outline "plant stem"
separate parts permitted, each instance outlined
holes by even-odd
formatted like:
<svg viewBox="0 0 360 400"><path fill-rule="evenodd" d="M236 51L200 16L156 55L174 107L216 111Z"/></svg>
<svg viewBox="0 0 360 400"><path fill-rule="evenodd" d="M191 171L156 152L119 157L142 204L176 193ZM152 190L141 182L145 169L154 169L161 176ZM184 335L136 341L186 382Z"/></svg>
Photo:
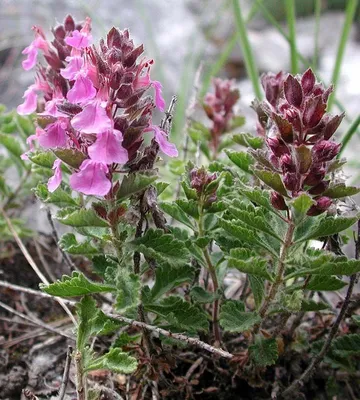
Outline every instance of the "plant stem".
<svg viewBox="0 0 360 400"><path fill-rule="evenodd" d="M284 240L284 242L281 248L279 262L278 266L275 280L272 285L270 289L269 294L266 298L261 308L260 309L259 314L262 319L266 316L268 309L271 303L275 298L279 288L283 281L283 274L286 266L285 262L287 255L288 250L292 243L292 240L295 227L294 223L290 220L286 234Z"/></svg>
<svg viewBox="0 0 360 400"><path fill-rule="evenodd" d="M290 51L291 65L291 70L292 74L296 74L298 71L298 61L296 43L296 29L295 22L296 24L295 7L295 0L285 0L287 19L289 30Z"/></svg>
<svg viewBox="0 0 360 400"><path fill-rule="evenodd" d="M247 73L252 83L253 88L255 96L259 101L262 97L262 93L260 88L258 71L252 51L251 47L247 33L246 25L242 15L241 8L238 0L233 0L233 7L235 19L240 45L243 52L244 60Z"/></svg>
<svg viewBox="0 0 360 400"><path fill-rule="evenodd" d="M340 75L341 67L345 50L352 24L355 14L357 8L358 0L348 0L347 5L345 12L345 20L343 26L339 44L337 52L331 81L334 86L333 93L330 95L328 103L328 110L330 111L332 106L334 102L335 94L338 82Z"/></svg>
<svg viewBox="0 0 360 400"><path fill-rule="evenodd" d="M80 351L76 350L74 357L76 369L76 384L77 400L87 400L86 387L86 381L84 375L82 359L82 355Z"/></svg>

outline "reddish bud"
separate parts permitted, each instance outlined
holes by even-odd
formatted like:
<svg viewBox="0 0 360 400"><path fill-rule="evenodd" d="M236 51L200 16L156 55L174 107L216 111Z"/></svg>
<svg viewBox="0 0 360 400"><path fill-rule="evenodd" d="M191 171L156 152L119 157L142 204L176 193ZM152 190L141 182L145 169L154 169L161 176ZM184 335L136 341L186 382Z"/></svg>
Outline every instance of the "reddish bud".
<svg viewBox="0 0 360 400"><path fill-rule="evenodd" d="M276 137L272 138L268 138L267 140L267 143L269 147L274 154L275 156L279 157L284 154L289 154L289 150L288 148L283 141Z"/></svg>
<svg viewBox="0 0 360 400"><path fill-rule="evenodd" d="M329 198L325 196L323 196L321 197L314 200L316 200L316 204L310 207L310 208L307 213L307 215L312 216L320 215L321 214L327 210L332 204L332 200Z"/></svg>
<svg viewBox="0 0 360 400"><path fill-rule="evenodd" d="M132 51L126 58L123 63L124 66L127 67L131 67L136 61L139 56L143 53L144 49L143 45L141 45L139 46L133 50Z"/></svg>
<svg viewBox="0 0 360 400"><path fill-rule="evenodd" d="M74 20L71 15L69 15L65 18L64 23L64 27L66 31L71 32L75 30L75 24Z"/></svg>
<svg viewBox="0 0 360 400"><path fill-rule="evenodd" d="M280 210L287 210L288 208L286 204L283 196L276 192L271 192L270 198L271 202L271 203L275 209Z"/></svg>
<svg viewBox="0 0 360 400"><path fill-rule="evenodd" d="M122 100L127 99L132 94L133 90L132 84L122 84L119 89L117 93L117 98L121 99Z"/></svg>
<svg viewBox="0 0 360 400"><path fill-rule="evenodd" d="M303 114L303 123L306 128L312 128L316 126L320 121L324 114L326 109L326 103L323 102L321 94L320 96L312 97L308 98L305 102Z"/></svg>
<svg viewBox="0 0 360 400"><path fill-rule="evenodd" d="M324 179L326 172L325 168L317 166L311 169L304 181L304 184L310 186L314 186Z"/></svg>
<svg viewBox="0 0 360 400"><path fill-rule="evenodd" d="M289 75L284 83L284 92L286 99L290 105L294 106L298 108L301 106L303 95L301 86L297 79L292 76L293 75Z"/></svg>
<svg viewBox="0 0 360 400"><path fill-rule="evenodd" d="M291 191L298 191L300 188L300 175L296 173L292 173L288 172L289 173L286 173L283 179L283 182L286 188Z"/></svg>
<svg viewBox="0 0 360 400"><path fill-rule="evenodd" d="M273 117L278 128L281 138L287 143L292 143L293 141L293 126L288 121L277 114L273 114Z"/></svg>
<svg viewBox="0 0 360 400"><path fill-rule="evenodd" d="M108 32L107 37L107 45L109 48L114 47L118 48L119 49L121 48L122 40L122 36L120 32L117 28L114 27Z"/></svg>
<svg viewBox="0 0 360 400"><path fill-rule="evenodd" d="M282 73L284 72L280 72L276 75L271 73L261 75L261 82L265 92L265 96L268 102L274 107L275 107L279 98L285 77L286 76Z"/></svg>
<svg viewBox="0 0 360 400"><path fill-rule="evenodd" d="M203 168L195 168L190 171L190 184L192 188L196 190L198 194L200 194L204 192L205 188L210 182L214 181L217 177L216 173L210 174L206 171L205 167L201 167ZM216 193L216 189L215 187L215 191Z"/></svg>
<svg viewBox="0 0 360 400"><path fill-rule="evenodd" d="M301 80L301 84L303 91L305 95L310 94L315 84L316 80L315 76L311 68L309 68L303 75Z"/></svg>
<svg viewBox="0 0 360 400"><path fill-rule="evenodd" d="M285 172L295 172L296 170L296 166L292 159L291 155L289 154L285 154L281 156L280 161L280 165L284 173Z"/></svg>
<svg viewBox="0 0 360 400"><path fill-rule="evenodd" d="M324 139L327 140L331 138L339 126L343 119L345 115L345 113L340 114L342 115L337 115L333 117L328 121L326 125L323 133L324 135Z"/></svg>
<svg viewBox="0 0 360 400"><path fill-rule="evenodd" d="M315 186L308 190L308 193L314 195L319 195L321 194L328 188L329 184L330 181L328 179L327 181L323 181L319 183Z"/></svg>
<svg viewBox="0 0 360 400"><path fill-rule="evenodd" d="M339 152L342 144L338 144L334 142L325 140L322 140L314 145L312 149L312 152L315 159L319 162L326 162L332 160Z"/></svg>

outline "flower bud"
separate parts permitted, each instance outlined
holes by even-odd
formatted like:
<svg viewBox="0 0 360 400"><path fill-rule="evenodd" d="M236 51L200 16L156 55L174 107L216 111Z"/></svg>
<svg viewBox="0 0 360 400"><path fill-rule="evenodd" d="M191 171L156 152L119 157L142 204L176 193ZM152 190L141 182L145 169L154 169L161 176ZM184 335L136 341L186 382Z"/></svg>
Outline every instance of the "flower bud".
<svg viewBox="0 0 360 400"><path fill-rule="evenodd" d="M310 186L314 186L316 185L323 180L326 174L326 169L320 166L314 166L309 172L307 176L304 181L304 184Z"/></svg>
<svg viewBox="0 0 360 400"><path fill-rule="evenodd" d="M196 190L198 194L199 194L203 193L205 188L210 182L214 181L217 177L216 173L210 174L206 171L205 167L200 167L202 168L195 168L190 171L190 184L192 188Z"/></svg>
<svg viewBox="0 0 360 400"><path fill-rule="evenodd" d="M272 138L268 138L267 140L267 143L270 148L274 154L275 156L279 157L284 154L289 154L289 151L287 146L285 145L283 141L276 137Z"/></svg>
<svg viewBox="0 0 360 400"><path fill-rule="evenodd" d="M276 192L271 192L270 199L271 203L275 209L280 210L287 210L288 208L286 204L283 196Z"/></svg>
<svg viewBox="0 0 360 400"><path fill-rule="evenodd" d="M303 95L302 88L300 84L296 78L291 75L288 75L288 76L284 83L284 94L289 104L297 108L299 108L301 105L303 99Z"/></svg>
<svg viewBox="0 0 360 400"><path fill-rule="evenodd" d="M308 190L308 193L313 195L317 195L321 194L328 188L329 184L330 181L328 179L327 181L323 181L319 183L315 186Z"/></svg>
<svg viewBox="0 0 360 400"><path fill-rule="evenodd" d="M264 89L266 98L269 103L274 107L275 107L279 98L285 77L285 74L283 72L279 72L277 75L271 73L263 74L261 77L261 82Z"/></svg>
<svg viewBox="0 0 360 400"><path fill-rule="evenodd" d="M312 128L316 126L321 120L325 113L326 107L326 103L324 103L321 95L314 97L309 97L305 102L303 113L303 123L305 128Z"/></svg>
<svg viewBox="0 0 360 400"><path fill-rule="evenodd" d="M310 67L303 75L301 80L301 84L303 91L305 95L310 94L314 86L316 81L315 76Z"/></svg>
<svg viewBox="0 0 360 400"><path fill-rule="evenodd" d="M329 198L325 196L323 196L316 199L316 204L310 207L310 208L307 213L307 215L312 216L320 215L321 214L327 210L332 204L332 200Z"/></svg>
<svg viewBox="0 0 360 400"><path fill-rule="evenodd" d="M300 177L297 173L293 173L287 172L289 173L286 173L283 179L283 182L286 188L291 191L298 191L300 188Z"/></svg>
<svg viewBox="0 0 360 400"><path fill-rule="evenodd" d="M280 161L280 165L284 173L285 172L295 172L296 170L296 166L292 159L291 155L289 154L285 154L281 156Z"/></svg>
<svg viewBox="0 0 360 400"><path fill-rule="evenodd" d="M332 160L338 154L340 150L341 144L337 144L334 142L329 141L325 140L323 140L317 143L316 143L312 149L312 152L315 159L319 162L326 162Z"/></svg>

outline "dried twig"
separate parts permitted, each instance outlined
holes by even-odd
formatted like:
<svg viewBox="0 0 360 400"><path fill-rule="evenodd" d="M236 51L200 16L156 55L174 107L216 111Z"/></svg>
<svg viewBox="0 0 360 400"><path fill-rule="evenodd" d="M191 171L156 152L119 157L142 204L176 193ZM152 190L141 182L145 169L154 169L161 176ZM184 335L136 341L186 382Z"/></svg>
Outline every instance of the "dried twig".
<svg viewBox="0 0 360 400"><path fill-rule="evenodd" d="M37 321L32 320L31 318L24 314L19 312L11 307L0 301L0 307L1 307L11 313L38 326L53 333L63 336L69 338L67 339L75 340L74 337L53 327L50 325Z"/></svg>
<svg viewBox="0 0 360 400"><path fill-rule="evenodd" d="M44 284L48 285L49 283L45 276L42 273L35 262L23 243L16 231L12 223L4 209L0 206L0 212L3 216L8 226L8 227L24 256L32 268L39 278ZM71 319L76 327L77 323L74 317L71 312L62 299L56 298L56 300L61 306Z"/></svg>
<svg viewBox="0 0 360 400"><path fill-rule="evenodd" d="M161 335L185 342L191 345L194 345L203 349L211 353L225 358L232 359L234 355L220 348L214 347L196 338L189 337L183 334L175 333L166 330L161 328L128 318L115 314L106 314L110 317L126 323L130 325L142 328L151 331L156 332Z"/></svg>
<svg viewBox="0 0 360 400"><path fill-rule="evenodd" d="M65 364L63 376L59 392L58 400L63 400L65 396L66 392L66 388L68 383L71 361L71 357L73 349L71 346L68 346L68 350L67 351Z"/></svg>

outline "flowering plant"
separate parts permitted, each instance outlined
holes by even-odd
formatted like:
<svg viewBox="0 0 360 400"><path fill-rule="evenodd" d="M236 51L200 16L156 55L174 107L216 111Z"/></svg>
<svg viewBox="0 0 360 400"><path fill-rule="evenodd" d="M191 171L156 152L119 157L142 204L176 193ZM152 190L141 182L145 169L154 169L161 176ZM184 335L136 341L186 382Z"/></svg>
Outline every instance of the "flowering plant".
<svg viewBox="0 0 360 400"><path fill-rule="evenodd" d="M210 162L202 167L189 161L180 182L179 196L168 201L159 201L169 185L158 180L159 153L176 158L177 150L169 140L173 100L159 125L153 122L153 109L166 110L160 83L149 78L153 60L139 58L143 52L143 46L135 47L127 30L111 29L98 48L92 44L90 19L79 25L69 16L64 23L53 30L54 38L50 44L40 28L34 28L35 40L23 52L26 56L23 66L27 70L36 66L38 52L42 53L47 65L38 64L35 83L28 88L18 109L20 115L37 112L37 131L27 139L30 149L21 158L31 161L49 179L36 187L35 192L42 202L59 206L55 219L75 230L62 236L58 244L64 253L88 258L93 272L92 280L83 269L76 268L71 275L41 287L47 294L64 298L82 298L77 302L76 348L72 355L76 366L76 387L78 399L100 398L101 392L87 378L91 371L103 369L131 376L127 384L119 384L117 390L138 397L150 389L154 398L173 398L185 389L187 398L192 397L201 378L204 392L230 393L232 385L256 386L256 397L269 396L275 389L285 396L302 389L312 397L312 388L302 388L327 352L327 362L341 364L349 355L349 343L358 343L358 333L334 337L346 314L360 264L358 258L359 238L356 243L357 255L351 260L342 253L339 233L348 229L358 220L357 216L345 215L339 204L347 206L347 197L359 192L358 188L345 186L336 173L343 164L337 157L340 147L332 138L344 115L329 116L325 111L331 89L324 90L310 69L300 76L267 74L261 78L267 100L253 105L258 115L257 136L236 131L245 121L234 111L239 94L232 81L214 80L214 93L207 94L201 103L212 126L193 121L187 133ZM332 315L329 305L320 300L322 291L338 290L346 286L347 294L327 338L312 336L306 321ZM189 357L197 360L184 377L179 363L183 358L181 342L193 350ZM89 344L92 338L102 335L108 346L101 349ZM283 365L290 365L293 359L297 363L288 377L279 372ZM190 381L191 374L203 363L197 380ZM308 355L310 348L318 352L309 363ZM324 242L323 250L313 247L314 241ZM230 149L236 145L246 147L246 151ZM269 384L263 380L265 373L272 377ZM149 89L155 91L155 100L147 94ZM208 368L214 372L210 378L204 373ZM356 367L357 360L350 360L352 369Z"/></svg>

